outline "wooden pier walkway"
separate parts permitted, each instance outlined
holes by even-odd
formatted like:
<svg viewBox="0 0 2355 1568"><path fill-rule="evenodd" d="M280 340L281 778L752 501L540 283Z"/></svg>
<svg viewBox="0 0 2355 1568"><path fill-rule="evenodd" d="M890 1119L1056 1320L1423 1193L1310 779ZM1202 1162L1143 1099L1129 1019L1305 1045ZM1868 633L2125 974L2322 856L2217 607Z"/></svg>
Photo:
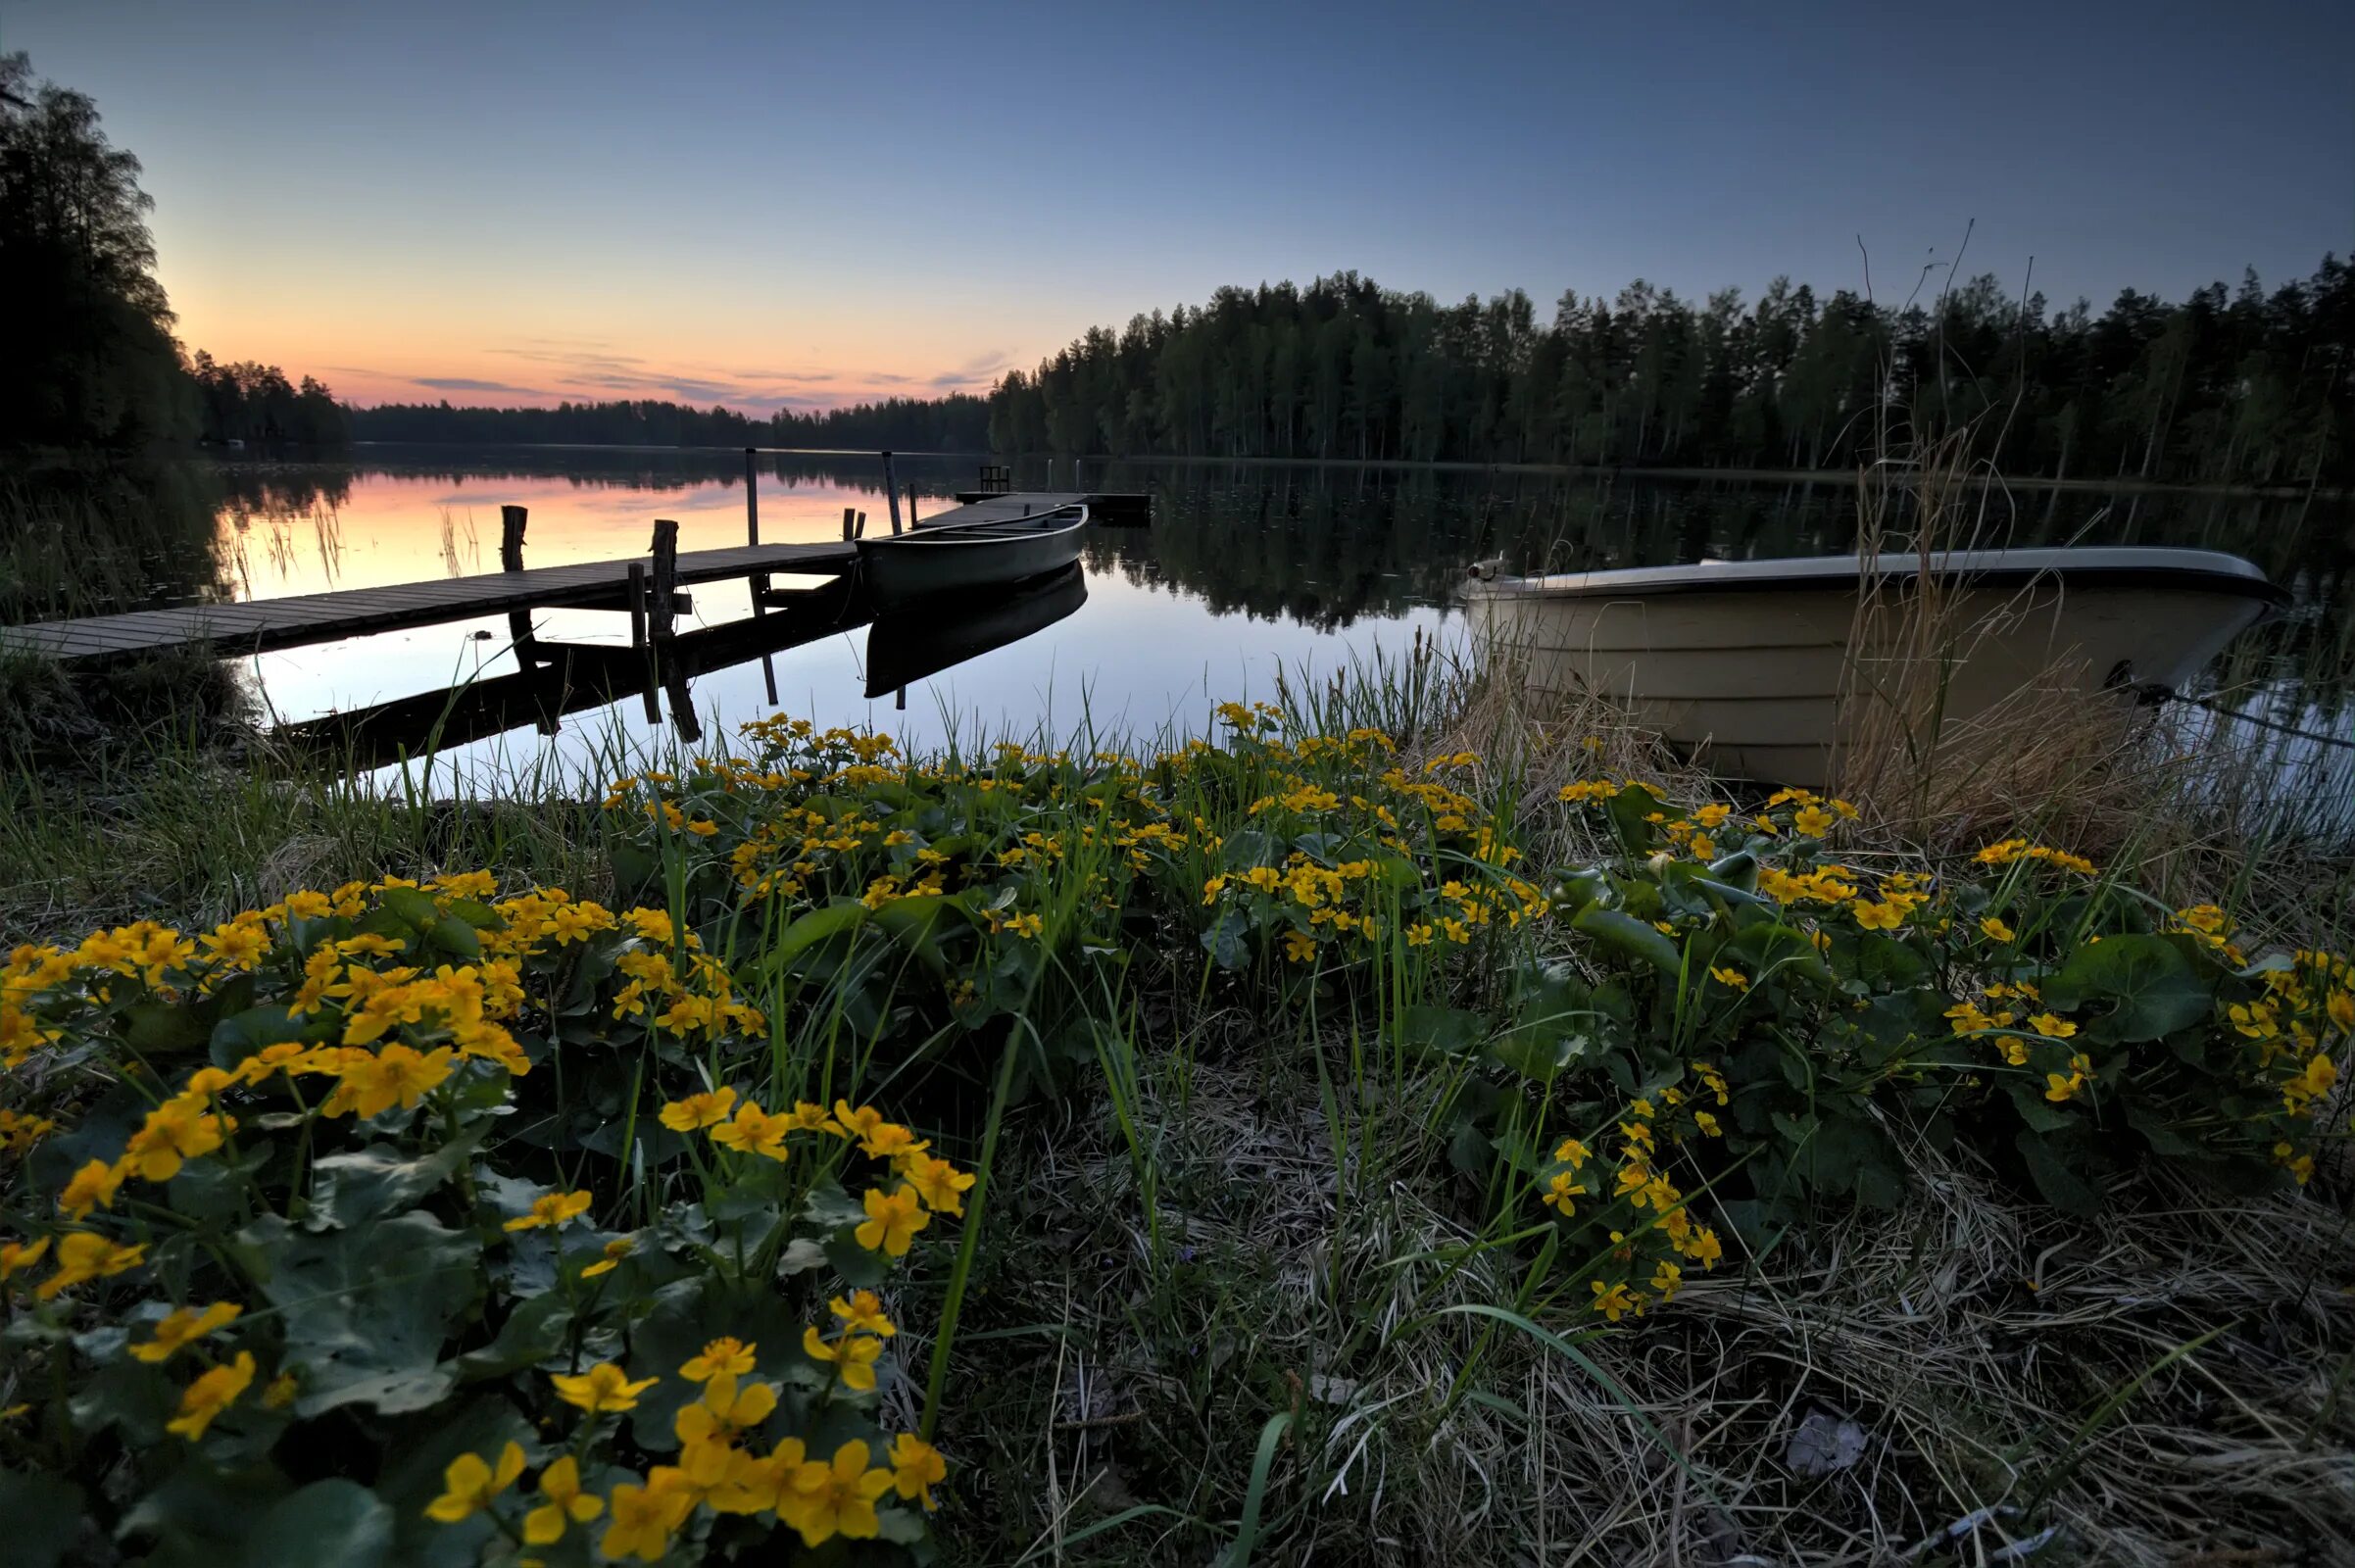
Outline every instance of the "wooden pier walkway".
<svg viewBox="0 0 2355 1568"><path fill-rule="evenodd" d="M841 542L760 544L757 496L748 483L748 528L754 544L707 550L675 551L676 523L658 522L654 556L523 569L524 509L505 507L504 570L453 578L242 602L168 608L0 627L0 653L26 654L62 662L123 661L202 644L225 658L534 608L645 609L666 603L656 589L736 578L754 578L756 595L772 604L787 596L762 592L769 574L845 575L858 564L852 511L846 509ZM1101 520L1113 523L1142 521L1150 513L1146 496L1052 492L957 492L957 506L921 520L919 527L1010 519L1084 502ZM899 496L887 490L893 530L899 527ZM648 596L632 607L632 579L644 582ZM656 615L656 635L667 635L667 616ZM916 500L912 485L907 498L911 514Z"/></svg>
<svg viewBox="0 0 2355 1568"><path fill-rule="evenodd" d="M65 661L125 659L204 642L227 657L538 607L626 609L630 568L645 569L646 558L631 558L236 603L200 605L0 627L0 649ZM676 582L684 584L771 573L840 574L857 562L854 544L823 543L745 546L678 553Z"/></svg>

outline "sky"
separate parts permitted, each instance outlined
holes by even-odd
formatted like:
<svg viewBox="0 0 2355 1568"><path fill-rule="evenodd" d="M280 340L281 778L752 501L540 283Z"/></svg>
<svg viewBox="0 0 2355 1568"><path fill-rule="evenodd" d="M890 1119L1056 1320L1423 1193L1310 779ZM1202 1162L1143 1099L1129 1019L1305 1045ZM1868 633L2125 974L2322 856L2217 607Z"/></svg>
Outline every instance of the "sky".
<svg viewBox="0 0 2355 1568"><path fill-rule="evenodd" d="M2126 286L2173 297L2253 266L2270 286L2355 248L2355 14L2345 0L2196 6L2083 0L1931 9L1835 0L1721 4L1137 5L649 4L299 0L0 0L0 50L28 52L36 74L94 96L112 139L142 159L164 279L188 347L319 375L347 400L520 404L631 395L763 410L984 388L1096 325L1243 286L1349 270L1448 301L1523 287L1546 314L1563 290L1609 295L1639 276L1693 298L1776 277L1901 299L1932 265L1981 271L2098 308Z"/></svg>

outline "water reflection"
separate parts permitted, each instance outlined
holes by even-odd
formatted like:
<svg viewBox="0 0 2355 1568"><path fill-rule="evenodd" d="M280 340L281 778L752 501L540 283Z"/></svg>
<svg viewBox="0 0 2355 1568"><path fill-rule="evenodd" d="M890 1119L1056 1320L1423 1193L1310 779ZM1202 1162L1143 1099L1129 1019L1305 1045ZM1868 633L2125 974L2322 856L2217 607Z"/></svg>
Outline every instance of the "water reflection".
<svg viewBox="0 0 2355 1568"><path fill-rule="evenodd" d="M1093 531L1074 601L1021 638L923 667L953 626L928 620L872 627L842 618L804 640L773 624L735 646L716 638L686 672L696 721L729 724L780 705L834 722L877 722L919 744L967 724L1201 724L1217 699L1269 693L1277 673L1375 656L1442 625L1466 562L1499 556L1514 567L1566 569L1852 549L1858 503L1852 480L1705 480L1505 470L1025 460L1014 466L1016 487L1152 492L1153 526ZM233 464L195 468L178 482L212 519L211 546L147 547L132 602L281 595L410 582L496 568L501 505L529 509L528 566L643 556L657 515L679 521L682 550L734 545L746 538L745 457L724 451L365 449L345 464ZM298 725L334 711L382 710L362 729L403 735L456 684L476 689L442 722L440 740L485 748L497 715L517 712L510 755L572 747L591 712L640 738L671 730L645 718L641 677L589 649L627 647L626 624L610 611L544 610L515 631L503 616L273 654L243 665L272 711ZM2344 722L2355 584L2355 509L2340 501L2078 489L1988 490L1979 531L1983 543L2177 544L2246 554L2299 594L2299 612L2232 650L2231 672L2264 677L2270 702ZM755 460L764 541L837 540L846 509L883 527L889 510L872 454L762 454ZM975 481L977 459L901 455L902 503L932 514ZM700 637L754 614L743 584L705 584L681 632ZM767 638L766 661L718 657ZM567 722L552 744L534 734L550 718Z"/></svg>

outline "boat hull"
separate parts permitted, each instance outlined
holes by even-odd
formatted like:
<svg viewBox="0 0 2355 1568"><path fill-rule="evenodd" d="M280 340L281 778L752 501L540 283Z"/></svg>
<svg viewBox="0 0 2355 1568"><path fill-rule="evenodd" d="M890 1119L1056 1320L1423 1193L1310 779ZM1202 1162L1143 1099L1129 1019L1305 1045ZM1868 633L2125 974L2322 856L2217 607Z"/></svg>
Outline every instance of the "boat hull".
<svg viewBox="0 0 2355 1568"><path fill-rule="evenodd" d="M1068 525L1030 532L978 532L963 534L944 528L935 536L920 528L899 536L861 540L859 545L861 577L868 593L880 602L897 603L956 597L975 588L1026 581L1072 566L1081 554L1084 521Z"/></svg>
<svg viewBox="0 0 2355 1568"><path fill-rule="evenodd" d="M1677 587L1672 591L1533 588L1512 579L1470 594L1471 618L1483 638L1519 664L1530 690L1561 698L1603 697L1626 706L1635 721L1722 774L1812 788L1825 788L1876 704L1902 708L1916 732L1933 695L1938 734L1950 736L2023 692L2085 696L2107 691L2128 706L2139 691L2182 688L2237 634L2267 612L2271 592L2243 591L2229 583L2170 586L2162 573L2140 580L2113 574L2074 581L2064 569L2014 582L1949 585L1939 623L1947 629L1925 682L1920 661L1899 655L1888 632L1905 612L1897 603L1872 621L1858 647L1858 579L1851 575L1761 593L1755 585Z"/></svg>

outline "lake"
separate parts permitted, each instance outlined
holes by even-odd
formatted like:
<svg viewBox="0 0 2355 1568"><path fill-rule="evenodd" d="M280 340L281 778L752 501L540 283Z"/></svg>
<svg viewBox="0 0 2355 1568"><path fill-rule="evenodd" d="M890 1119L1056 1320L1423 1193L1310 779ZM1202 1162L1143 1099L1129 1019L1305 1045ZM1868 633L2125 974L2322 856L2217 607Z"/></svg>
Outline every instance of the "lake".
<svg viewBox="0 0 2355 1568"><path fill-rule="evenodd" d="M966 640L1014 639L870 698L869 678L960 647L958 625L859 626L697 673L686 685L691 726L710 736L780 708L823 724L870 725L916 747L993 734L1202 732L1217 702L1272 697L1279 677L1318 679L1461 626L1449 598L1468 562L1499 556L1516 568L1576 568L1836 552L1854 547L1854 481L1701 479L1544 471L1142 462L1028 460L1016 466L1016 487L1152 492L1152 526L1092 529L1081 580ZM158 596L260 598L497 570L501 505L529 509L528 566L645 554L656 516L678 520L683 551L744 542L745 484L742 455L709 450L370 448L335 464L220 463L215 572ZM2235 653L2235 675L2262 674L2266 710L2344 729L2355 514L2345 501L2068 489L1988 490L1980 542L2199 545L2248 556L2299 594L2301 612ZM289 723L516 672L514 638L505 615L250 657L239 662L270 715ZM760 523L763 541L837 540L846 506L888 527L880 466L871 454L760 456ZM655 719L639 695L566 715L553 736L524 724L451 750L460 770L584 762L678 732L681 693L670 692ZM900 456L896 466L927 515L975 482L975 459ZM531 626L540 639L626 645L626 617L613 611L542 610ZM682 633L743 620L752 609L744 583L698 585Z"/></svg>

